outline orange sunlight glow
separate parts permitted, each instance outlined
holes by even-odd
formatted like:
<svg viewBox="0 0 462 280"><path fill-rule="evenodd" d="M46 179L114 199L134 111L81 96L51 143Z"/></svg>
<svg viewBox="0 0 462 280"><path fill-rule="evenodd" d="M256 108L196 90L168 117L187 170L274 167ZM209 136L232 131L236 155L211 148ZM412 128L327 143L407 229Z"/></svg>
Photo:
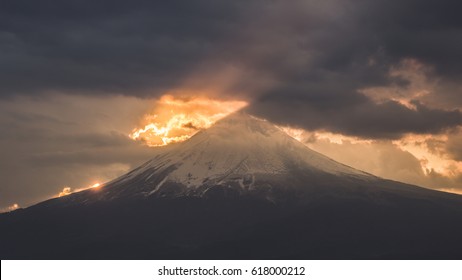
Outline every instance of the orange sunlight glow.
<svg viewBox="0 0 462 280"><path fill-rule="evenodd" d="M311 139L327 140L331 143L340 144L347 142L355 144L358 143L365 144L369 144L373 141L366 139L362 139L355 137L346 136L341 134L334 133L322 131L316 131L310 132L303 129L294 128L289 126L280 126L279 128L292 137L301 142L305 144Z"/></svg>
<svg viewBox="0 0 462 280"><path fill-rule="evenodd" d="M414 155L420 162L424 173L428 175L433 170L434 170L443 175L450 177L454 177L461 173L462 173L462 163L448 158L443 152L430 148L428 142L431 141L437 141L444 143L448 140L448 136L443 134L441 135L418 135L410 134L400 139L392 142L402 149Z"/></svg>
<svg viewBox="0 0 462 280"><path fill-rule="evenodd" d="M426 176L430 176L434 171L449 179L454 179L462 174L462 162L451 159L445 152L443 146L448 140L448 136L444 134L434 135L427 134L427 135L408 134L399 139L390 142L399 149L408 152L419 160L421 169ZM366 145L373 145L378 142L371 140L347 136L339 134L321 131L314 131L312 132L290 127L279 127L285 132L294 138L311 148L316 150L312 143L322 139L334 144L342 145L346 143ZM437 190L454 193L462 194L461 189L451 188L440 188ZM370 170L365 170L370 172Z"/></svg>
<svg viewBox="0 0 462 280"><path fill-rule="evenodd" d="M176 97L169 95L163 95L156 103L154 110L144 116L141 122L141 128L135 128L128 136L134 140L138 140L142 141L149 146L164 146L173 143L184 141L188 139L201 129L207 128L220 119L248 105L246 101L224 101L211 99L204 97L190 97L186 98Z"/></svg>
<svg viewBox="0 0 462 280"><path fill-rule="evenodd" d="M412 100L419 100L434 91L437 81L428 79L428 74L432 72L432 68L414 59L407 58L402 60L401 62L390 69L388 75L393 78L400 78L409 82L409 85L403 88L402 86L395 84L384 86L365 88L359 91L376 102L380 103L392 100L412 110L416 109L415 103L414 105Z"/></svg>
<svg viewBox="0 0 462 280"><path fill-rule="evenodd" d="M100 183L96 183L91 185L90 186L76 189L72 189L71 187L64 187L62 191L57 195L57 197L61 197L69 195L73 193L89 189L94 189L100 187L101 185Z"/></svg>
<svg viewBox="0 0 462 280"><path fill-rule="evenodd" d="M12 204L12 205L5 208L0 209L0 213L4 213L13 211L19 209L19 205L16 203Z"/></svg>
<svg viewBox="0 0 462 280"><path fill-rule="evenodd" d="M462 190L454 188L439 188L441 189L437 189L440 191L452 193L462 195Z"/></svg>
<svg viewBox="0 0 462 280"><path fill-rule="evenodd" d="M301 129L294 128L289 126L279 126L280 129L293 138L299 141L299 142L303 142L304 135L306 132L305 130Z"/></svg>
<svg viewBox="0 0 462 280"><path fill-rule="evenodd" d="M58 194L58 197L60 197L68 195L72 193L72 191L70 187L64 187L62 191Z"/></svg>

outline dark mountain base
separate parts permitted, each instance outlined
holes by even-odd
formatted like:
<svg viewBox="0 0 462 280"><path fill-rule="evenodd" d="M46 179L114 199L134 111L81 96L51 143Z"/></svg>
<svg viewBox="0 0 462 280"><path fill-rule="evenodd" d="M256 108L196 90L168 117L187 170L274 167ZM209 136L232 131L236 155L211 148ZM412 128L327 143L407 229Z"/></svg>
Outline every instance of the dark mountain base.
<svg viewBox="0 0 462 280"><path fill-rule="evenodd" d="M11 213L0 215L0 259L462 259L462 210L434 202L394 198L394 205L379 205L364 200L329 197L320 202L297 205L275 205L270 202L243 197L203 199L191 198L137 200L96 204L83 207L69 207L57 208L44 204Z"/></svg>

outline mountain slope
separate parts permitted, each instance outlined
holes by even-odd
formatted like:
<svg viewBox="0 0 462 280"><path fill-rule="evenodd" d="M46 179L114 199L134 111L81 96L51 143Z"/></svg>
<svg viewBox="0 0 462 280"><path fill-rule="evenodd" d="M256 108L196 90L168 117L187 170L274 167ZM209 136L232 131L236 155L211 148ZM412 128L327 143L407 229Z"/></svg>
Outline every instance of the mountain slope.
<svg viewBox="0 0 462 280"><path fill-rule="evenodd" d="M462 233L462 197L379 178L336 162L308 148L269 123L243 113L236 113L218 122L212 127L198 133L187 141L158 149L154 158L132 171L97 189L88 190L44 202L29 208L0 216L2 258L279 258L456 258L461 256L462 248L458 241Z"/></svg>
<svg viewBox="0 0 462 280"><path fill-rule="evenodd" d="M129 195L133 196L170 195L180 196L185 195L201 196L212 188L217 186L232 187L241 192L250 192L262 187L256 178L283 178L290 175L296 169L314 173L359 178L364 180L373 179L373 176L338 163L322 155L311 150L299 142L292 138L270 123L242 113L236 113L231 116L220 121L210 129L198 133L188 141L162 149L157 156L139 168L127 174L108 184L102 192L101 198L110 199L117 199L119 195L123 197Z"/></svg>

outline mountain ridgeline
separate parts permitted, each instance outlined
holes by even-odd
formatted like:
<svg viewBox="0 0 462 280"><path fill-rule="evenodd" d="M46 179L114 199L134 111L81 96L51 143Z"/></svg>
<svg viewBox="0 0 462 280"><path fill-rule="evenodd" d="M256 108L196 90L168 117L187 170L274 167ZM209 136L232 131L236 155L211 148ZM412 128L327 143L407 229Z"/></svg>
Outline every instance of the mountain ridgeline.
<svg viewBox="0 0 462 280"><path fill-rule="evenodd" d="M141 166L99 188L91 189L49 200L27 208L0 215L0 258L5 259L390 259L447 259L462 258L462 196L435 191L380 178L339 163L310 149L268 122L239 111L219 121L210 128L199 132L187 141L155 149L153 158Z"/></svg>

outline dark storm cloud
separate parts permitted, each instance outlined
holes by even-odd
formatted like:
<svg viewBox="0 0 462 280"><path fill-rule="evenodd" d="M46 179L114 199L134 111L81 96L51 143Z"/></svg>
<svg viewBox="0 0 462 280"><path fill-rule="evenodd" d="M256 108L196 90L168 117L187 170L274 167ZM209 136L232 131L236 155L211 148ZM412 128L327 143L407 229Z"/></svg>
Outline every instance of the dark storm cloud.
<svg viewBox="0 0 462 280"><path fill-rule="evenodd" d="M169 89L181 86L185 80L200 86L212 82L230 66L242 73L224 92L243 92L253 103L250 110L276 122L307 128L321 128L353 135L377 138L395 138L406 132L427 133L437 132L461 124L460 112L432 108L427 104L417 104L417 109L413 110L394 102L376 104L357 91L369 87L386 86L392 83L406 87L409 81L388 75L390 68L406 58L413 58L434 69L433 76L439 83L430 100L456 108L462 107L460 79L462 75L462 20L458 13L461 7L458 1L415 0L393 1L342 1L338 0L316 1L146 1L65 1L50 0L46 1L6 1L0 6L0 95L5 96L18 93L33 94L49 91L58 91L85 94L103 94L116 93L154 97Z"/></svg>
<svg viewBox="0 0 462 280"><path fill-rule="evenodd" d="M134 95L148 88L164 89L172 86L210 53L212 46L225 36L228 30L239 17L236 10L242 4L237 1L224 2L217 4L213 1L129 1L57 1L50 0L37 2L21 1L9 1L1 3L0 12L0 73L1 95L6 94L52 90L61 90L85 92L112 91L128 91Z"/></svg>
<svg viewBox="0 0 462 280"><path fill-rule="evenodd" d="M371 138L396 139L407 133L440 133L462 124L462 113L457 110L442 110L429 108L416 101L412 104L416 107L412 109L392 100L378 105L360 94L339 95L321 92L317 94L302 94L293 96L280 94L267 95L253 104L252 112L258 115L266 116L272 121L284 125L290 125L310 130L324 129L330 131L343 134ZM339 97L346 98L345 101Z"/></svg>
<svg viewBox="0 0 462 280"><path fill-rule="evenodd" d="M462 40L461 36L462 28L462 19L458 12L462 7L460 1L451 0L439 1L427 0L423 1L413 0L409 0L396 3L390 1L382 1L370 15L362 17L371 24L373 30L378 32L377 37L379 41L387 50L390 56L397 58L404 57L413 57L436 67L437 71L442 74L448 74L460 77L462 70L462 65L459 63L462 58Z"/></svg>
<svg viewBox="0 0 462 280"><path fill-rule="evenodd" d="M406 132L423 133L437 133L462 124L462 113L452 108L462 108L462 87L460 81L462 70L461 58L462 54L462 20L455 11L462 5L455 1L382 1L355 2L338 3L344 13L340 12L328 20L324 20L321 27L310 28L309 24L303 26L305 38L300 45L311 58L304 64L291 63L297 67L271 65L268 69L284 70L273 75L277 77L284 77L277 87L271 89L253 103L250 111L276 122L308 129L321 129L368 138L398 138ZM392 77L388 72L406 58L412 58L434 69L427 78L440 81L429 98L432 103L445 104L449 109L433 108L431 104L414 101L415 109L411 109L399 103L392 101L377 104L359 92L363 89L376 86L398 85L404 90L411 82L401 77ZM295 57L281 61L297 61ZM291 57L292 52L284 58Z"/></svg>

